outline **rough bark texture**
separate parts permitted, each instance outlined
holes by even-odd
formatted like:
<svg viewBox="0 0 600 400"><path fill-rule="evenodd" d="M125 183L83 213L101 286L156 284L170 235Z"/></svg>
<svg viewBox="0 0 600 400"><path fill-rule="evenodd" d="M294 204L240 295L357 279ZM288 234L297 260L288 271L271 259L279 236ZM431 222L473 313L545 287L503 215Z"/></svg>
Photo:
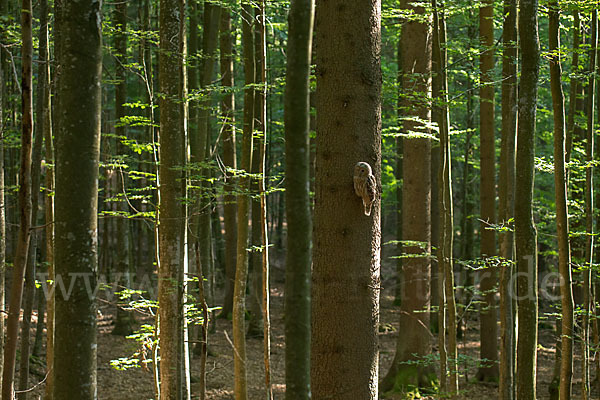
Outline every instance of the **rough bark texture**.
<svg viewBox="0 0 600 400"><path fill-rule="evenodd" d="M430 161L431 151L430 138L422 137L422 133L429 133L429 128L414 120L426 122L432 121L430 108L424 105L421 98L430 98L432 89L431 85L432 25L431 17L426 15L423 7L417 7L407 0L402 0L401 6L425 19L425 22L412 20L405 23L401 36L403 91L418 93L418 98L406 96L401 97L401 113L406 119L402 121L403 139L403 183L402 240L420 243L403 243L403 252L409 255L403 262L400 325L402 329L398 338L395 357L391 367L381 385L382 391L397 390L403 391L416 386L428 386L435 375L431 367L421 363L407 363L407 361L422 361L424 356L431 354L431 335L429 331L431 227L430 219L431 165Z"/></svg>
<svg viewBox="0 0 600 400"><path fill-rule="evenodd" d="M159 254L158 298L159 302L160 381L160 399L179 400L182 395L182 360L180 334L181 330L182 296L181 274L183 270L184 222L184 209L181 200L185 193L184 187L185 183L184 174L181 168L184 164L184 136L181 130L184 114L181 98L183 90L183 68L180 56L183 50L184 36L183 28L185 4L184 0L172 1L160 0L160 34L159 77L161 97L159 102L160 114L159 216L158 238Z"/></svg>
<svg viewBox="0 0 600 400"><path fill-rule="evenodd" d="M25 273L27 264L31 231L31 171L33 120L32 83L32 60L33 52L32 21L33 13L31 0L23 0L21 4L21 24L22 42L21 55L22 59L21 90L22 120L18 199L19 203L19 223L17 247L15 252L8 314L2 383L2 399L12 400L19 324Z"/></svg>
<svg viewBox="0 0 600 400"><path fill-rule="evenodd" d="M380 194L381 154L381 61L380 57L381 25L381 4L379 0L348 2L344 0L320 1L316 4L317 123L312 296L312 319L311 374L312 396L317 399L378 399L378 341L377 334L380 282L380 202L377 196L370 216L365 216L361 199L354 193L353 174L357 161L371 164Z"/></svg>
<svg viewBox="0 0 600 400"><path fill-rule="evenodd" d="M233 44L231 20L231 11L227 9L222 9L220 25L220 60L221 82L222 86L228 89L221 102L221 116L223 120L223 161L226 167L233 169L237 169L236 154L235 127L234 111L235 107L234 97L232 89L234 84L233 67ZM237 226L236 215L236 199L232 192L234 188L232 173L227 173L226 178L224 201L225 251L225 296L221 313L225 316L230 315L232 311L235 274Z"/></svg>
<svg viewBox="0 0 600 400"><path fill-rule="evenodd" d="M483 48L480 58L481 85L480 94L480 218L483 222L481 226L481 254L483 258L496 256L495 230L488 229L488 224L496 224L495 183L495 171L494 86L493 82L494 54L493 0L483 0L479 13L480 39L480 44ZM489 266L480 273L480 288L483 298L480 310L480 357L489 361L482 364L477 373L477 379L487 381L496 381L499 375L498 360L498 337L496 303L495 298L497 269Z"/></svg>
<svg viewBox="0 0 600 400"><path fill-rule="evenodd" d="M74 2L62 0L57 14L56 29L60 31L60 40L57 50L57 60L59 75L56 95L58 100L57 106L56 157L55 260L56 266L54 368L54 399L96 399L96 302L93 290L96 286L97 268L97 217L98 171L100 143L100 124L102 47L100 2L93 0ZM68 288L72 287L70 293L61 289Z"/></svg>
<svg viewBox="0 0 600 400"><path fill-rule="evenodd" d="M561 279L560 284L561 304L562 308L560 344L561 348L560 355L561 364L560 373L559 398L563 400L569 400L571 396L571 383L573 371L573 346L574 326L573 313L574 309L570 260L569 226L568 219L567 194L567 185L565 163L565 120L564 97L561 79L562 69L558 52L560 48L559 19L559 8L557 0L549 2L549 40L550 52L556 52L550 59L550 74L554 116L554 170L556 215L558 250L559 254L558 267Z"/></svg>
<svg viewBox="0 0 600 400"><path fill-rule="evenodd" d="M499 224L509 227L514 214L515 151L516 141L517 117L517 0L505 0L504 5L503 43L502 78L502 133L500 159L499 188ZM514 398L515 331L513 301L513 266L511 262L514 258L514 234L509 230L499 233L500 256L509 262L504 262L500 272L500 346L499 383L499 399L504 400L510 400Z"/></svg>
<svg viewBox="0 0 600 400"><path fill-rule="evenodd" d="M284 111L285 126L286 188L285 197L287 228L285 294L285 343L286 400L310 400L310 287L311 265L311 235L312 227L309 191L309 167L310 151L309 138L310 116L310 87L309 83L314 15L314 0L292 0L290 5L287 56L286 85Z"/></svg>
<svg viewBox="0 0 600 400"><path fill-rule="evenodd" d="M239 181L240 190L246 191L238 197L237 208L237 219L238 227L236 269L233 303L234 371L235 378L234 387L234 395L236 400L247 400L247 388L245 325L245 297L248 272L248 240L249 232L248 221L250 201L248 193L250 181L248 176L242 176ZM255 79L255 70L254 49L252 31L253 10L250 4L242 3L242 40L245 82L246 86L244 90L244 106L243 137L241 163L241 168L246 171L251 171L252 159L254 116L254 90L251 86Z"/></svg>
<svg viewBox="0 0 600 400"><path fill-rule="evenodd" d="M518 277L517 283L518 326L516 396L520 400L532 400L536 399L537 329L537 235L533 219L533 207L532 203L534 180L534 166L537 93L539 70L539 56L540 52L537 20L538 4L537 0L521 0L519 7L519 35L523 57L519 90L519 119L517 139L515 214L516 260Z"/></svg>

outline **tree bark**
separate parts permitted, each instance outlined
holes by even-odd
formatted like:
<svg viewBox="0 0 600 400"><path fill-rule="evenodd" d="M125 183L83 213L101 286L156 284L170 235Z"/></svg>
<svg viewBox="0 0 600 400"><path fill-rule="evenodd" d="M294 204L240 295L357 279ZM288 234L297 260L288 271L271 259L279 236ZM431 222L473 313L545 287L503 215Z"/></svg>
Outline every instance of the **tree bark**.
<svg viewBox="0 0 600 400"><path fill-rule="evenodd" d="M184 146L184 135L181 130L184 114L182 101L183 87L183 66L180 56L183 52L185 37L184 26L185 0L172 1L160 0L160 36L159 77L161 97L159 102L160 114L159 215L158 237L159 255L158 298L159 302L160 384L160 399L177 400L183 396L182 373L183 358L181 352L182 346L180 334L182 330L181 317L183 311L182 298L183 291L182 282L184 239L184 207L180 201L185 195L185 176L181 167L185 165Z"/></svg>
<svg viewBox="0 0 600 400"><path fill-rule="evenodd" d="M293 310L284 313L286 351L285 352L286 400L310 400L310 336L311 318L310 314L311 242L312 226L309 177L310 169L310 141L309 137L310 119L310 83L309 85L314 17L314 0L292 0L290 5L286 71L286 85L284 102L286 177L286 211L287 227L285 293L285 310Z"/></svg>
<svg viewBox="0 0 600 400"><path fill-rule="evenodd" d="M100 144L102 46L100 5L97 1L86 0L77 2L61 1L56 14L56 28L60 35L57 51L57 62L59 73L56 95L58 100L56 143L56 214L55 239L56 285L62 289L55 292L54 399L96 399L96 310L95 293L97 270L97 216L98 172ZM71 293L63 292L61 284L66 288L72 287Z"/></svg>
<svg viewBox="0 0 600 400"><path fill-rule="evenodd" d="M19 321L22 299L25 272L27 264L31 230L31 175L33 124L32 62L33 50L32 25L33 10L31 0L23 0L21 4L21 22L22 44L21 54L22 60L21 89L22 119L18 199L19 203L19 225L17 247L15 253L7 324L2 385L2 400L12 400L18 336Z"/></svg>
<svg viewBox="0 0 600 400"><path fill-rule="evenodd" d="M573 345L574 309L571 272L568 213L567 184L565 162L565 120L564 97L561 79L562 70L560 62L559 6L557 0L549 2L549 49L552 54L550 61L550 72L554 119L554 167L557 239L558 243L561 302L562 310L561 316L560 355L561 362L560 373L559 398L563 400L569 400L571 396L571 385L573 370Z"/></svg>
<svg viewBox="0 0 600 400"><path fill-rule="evenodd" d="M250 201L248 192L250 182L248 176L242 176L239 180L239 188L244 193L238 196L237 209L237 248L236 269L233 304L234 368L235 381L234 386L234 395L236 400L244 400L248 399L247 386L245 327L245 297L248 272L248 240L249 232L248 221ZM242 8L242 40L245 82L244 97L244 112L241 166L244 171L250 171L252 163L253 134L254 122L254 89L251 85L255 82L255 71L254 48L251 22L254 16L251 4L243 3Z"/></svg>
<svg viewBox="0 0 600 400"><path fill-rule="evenodd" d="M226 167L234 170L237 168L236 155L235 124L235 118L234 114L235 106L233 91L234 80L233 71L234 67L233 58L233 47L231 17L231 10L223 8L221 12L220 31L220 56L221 84L227 90L221 102L221 115L223 119L223 161ZM225 269L226 273L225 294L221 314L226 317L231 314L233 302L233 292L235 276L237 234L236 229L236 199L233 193L234 187L234 176L229 170L225 176L224 201L225 249Z"/></svg>
<svg viewBox="0 0 600 400"><path fill-rule="evenodd" d="M493 75L494 65L494 53L493 0L483 0L479 13L480 35L480 44L483 48L480 58L481 85L480 92L480 217L482 221L481 228L481 255L484 258L496 256L495 230L489 229L490 224L496 224L495 184L494 93ZM487 360L480 367L477 373L477 379L485 381L496 381L499 375L498 360L498 341L496 304L495 299L497 269L488 264L486 269L480 273L480 291L483 297L480 310L480 357Z"/></svg>
<svg viewBox="0 0 600 400"><path fill-rule="evenodd" d="M378 399L378 341L377 334L380 282L380 228L381 120L381 4L379 0L348 2L344 0L319 1L316 6L317 122L313 260L311 374L312 396L318 399ZM353 184L353 174L357 162L365 162L371 165L377 193L370 216L366 216L361 198L356 196Z"/></svg>
<svg viewBox="0 0 600 400"><path fill-rule="evenodd" d="M513 400L514 393L515 331L513 301L513 281L514 237L511 227L514 214L515 168L515 154L517 122L517 64L518 60L517 35L517 0L505 0L504 5L503 44L502 79L502 135L500 161L499 192L499 223L509 229L499 234L500 250L500 255L505 261L500 272L500 352L499 381L499 399L504 400Z"/></svg>
<svg viewBox="0 0 600 400"><path fill-rule="evenodd" d="M516 396L519 400L534 400L536 396L537 332L537 236L533 218L532 198L533 194L537 91L539 71L539 56L540 52L537 20L538 4L537 0L521 0L519 7L519 35L523 57L519 90L519 120L517 138L515 209L515 225L517 284L518 326Z"/></svg>
<svg viewBox="0 0 600 400"><path fill-rule="evenodd" d="M450 139L450 119L448 101L447 54L447 38L445 17L443 9L437 14L440 51L439 73L441 77L441 117L439 121L440 131L440 181L441 185L440 194L440 250L438 260L442 260L439 267L443 273L444 286L440 286L440 291L445 297L448 326L447 330L448 340L447 351L449 376L447 389L452 397L458 393L457 335L456 316L456 306L454 284L453 249L453 234L454 236L452 181L451 166L452 161Z"/></svg>
<svg viewBox="0 0 600 400"><path fill-rule="evenodd" d="M401 112L405 118L402 122L403 142L403 194L402 229L403 253L409 256L402 261L403 271L401 292L400 325L402 329L398 338L395 357L391 367L381 384L381 390L386 391L393 389L406 390L410 386L430 386L435 375L431 367L419 362L431 352L429 325L430 291L431 216L430 212L431 174L431 140L421 135L429 133L429 128L419 121L431 121L431 111L422 101L406 96L401 96ZM403 0L401 4L402 8L413 12L424 20L410 20L405 23L401 35L403 88L427 98L431 97L432 41L431 15L427 15L424 8L414 5L409 0Z"/></svg>

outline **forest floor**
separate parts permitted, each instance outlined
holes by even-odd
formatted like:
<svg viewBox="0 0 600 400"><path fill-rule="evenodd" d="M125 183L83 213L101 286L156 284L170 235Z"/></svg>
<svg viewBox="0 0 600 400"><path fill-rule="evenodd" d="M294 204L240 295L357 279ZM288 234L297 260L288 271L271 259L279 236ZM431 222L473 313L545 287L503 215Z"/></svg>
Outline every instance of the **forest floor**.
<svg viewBox="0 0 600 400"><path fill-rule="evenodd" d="M111 360L130 356L141 348L135 340L111 335L115 310L113 306L102 302L99 307L98 342L98 399L103 400L143 400L155 398L152 369L134 368L123 371L116 370L110 365ZM207 400L233 399L233 350L229 340L232 336L232 322L226 319L216 319L216 331L209 335L210 352L207 363ZM272 335L271 364L274 399L283 399L285 390L284 375L283 271L283 258L275 255L272 261L273 268L271 294ZM381 301L380 325L380 378L386 373L394 356L398 331L399 309L393 305L394 279L384 279ZM537 398L541 400L550 398L548 390L554 363L555 334L550 323L539 323ZM251 400L264 398L263 342L261 338L249 338L247 343L249 396ZM475 378L476 366L466 361L459 367L461 374L459 383L461 394L458 399L480 399L497 397L497 384L477 382ZM459 353L469 360L477 360L479 338L477 312L470 312L466 337L459 340ZM192 393L197 394L191 398L198 398L199 358L192 361ZM581 379L579 358L575 360L574 395L580 392ZM36 382L43 378L43 368L38 365L33 368L31 380ZM393 277L392 263L384 266L383 276ZM402 399L400 395L381 394L380 399ZM137 324L152 323L151 319L137 317ZM432 348L437 352L437 338L432 334ZM43 384L32 391L37 395L43 392ZM595 390L590 398L600 398Z"/></svg>

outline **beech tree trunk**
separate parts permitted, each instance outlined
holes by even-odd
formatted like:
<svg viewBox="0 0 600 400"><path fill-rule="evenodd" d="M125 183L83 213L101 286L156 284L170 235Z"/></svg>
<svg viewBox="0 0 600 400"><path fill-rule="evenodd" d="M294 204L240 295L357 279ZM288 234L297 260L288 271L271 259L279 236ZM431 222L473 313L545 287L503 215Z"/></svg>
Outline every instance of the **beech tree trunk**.
<svg viewBox="0 0 600 400"><path fill-rule="evenodd" d="M378 399L378 346L377 327L379 320L380 265L381 121L381 4L379 0L348 2L344 0L319 0L316 5L317 122L313 260L311 374L312 396L316 399ZM371 166L377 192L370 215L366 216L361 199L355 194L353 176L357 162L365 162Z"/></svg>
<svg viewBox="0 0 600 400"><path fill-rule="evenodd" d="M495 231L489 228L490 224L496 224L495 184L495 173L494 82L493 72L494 66L494 53L493 0L484 0L479 11L480 39L480 45L483 47L480 58L481 86L480 91L480 219L483 221L480 228L481 236L481 254L483 258L492 257L497 254L496 249ZM477 379L485 381L496 381L499 375L498 360L498 340L497 317L495 296L496 292L497 270L488 263L487 268L480 272L480 285L479 289L482 294L483 300L480 307L480 357L487 360L480 367L477 373Z"/></svg>
<svg viewBox="0 0 600 400"><path fill-rule="evenodd" d="M160 357L160 399L179 400L183 395L183 380L182 373L183 359L181 338L180 333L183 329L181 317L183 312L182 298L183 292L182 282L184 241L184 207L180 200L185 196L185 174L181 168L185 163L183 124L184 110L182 102L184 70L180 56L183 52L185 38L184 23L185 0L170 1L160 0L160 34L159 77L161 97L159 102L160 114L159 216L158 235L159 257L158 268L159 333Z"/></svg>
<svg viewBox="0 0 600 400"><path fill-rule="evenodd" d="M518 330L517 355L516 396L519 400L536 400L537 334L537 235L533 219L533 207L532 202L534 182L534 167L537 93L539 70L539 57L540 51L537 20L538 6L537 0L521 0L519 6L519 34L521 49L523 55L519 91L519 120L517 138L515 209L516 267L518 275L517 280Z"/></svg>
<svg viewBox="0 0 600 400"><path fill-rule="evenodd" d="M234 385L234 392L235 400L244 400L248 399L246 360L245 325L245 300L248 272L248 245L249 229L248 222L250 201L248 192L250 185L249 176L242 176L239 180L239 189L245 192L238 197L237 208L237 253L233 305L234 369L235 380ZM253 133L254 123L254 89L251 85L255 82L255 71L254 48L252 32L253 10L251 4L243 3L242 8L242 40L245 82L244 97L244 108L243 135L241 167L244 171L250 171L252 163Z"/></svg>
<svg viewBox="0 0 600 400"><path fill-rule="evenodd" d="M549 36L550 52L554 54L550 60L550 72L554 119L554 172L557 234L559 258L560 290L562 311L561 315L560 356L561 362L560 372L559 399L564 400L569 400L571 396L571 385L573 370L574 302L573 301L570 254L566 168L565 167L565 120L564 97L561 79L562 70L560 62L560 56L558 52L560 48L559 18L560 17L558 0L554 0L549 3Z"/></svg>
<svg viewBox="0 0 600 400"><path fill-rule="evenodd" d="M54 359L53 363L54 383L53 395L55 400L80 399L93 399L97 398L96 381L96 302L94 290L97 277L97 208L100 141L102 47L100 4L93 0L84 0L77 2L62 1L54 6L60 6L56 13L56 30L60 32L56 55L59 74L57 82L56 180L55 211L56 220L55 231L55 280L56 284L55 301ZM62 286L73 289L70 293L62 290Z"/></svg>
<svg viewBox="0 0 600 400"><path fill-rule="evenodd" d="M231 12L228 8L221 9L220 33L219 37L220 43L220 57L221 85L227 90L221 101L221 115L223 119L223 161L226 167L234 170L237 168L235 130L235 118L234 114L235 106L233 91L234 79L233 71L234 67L233 58L233 44L231 18ZM237 222L236 217L236 197L232 192L234 188L234 177L229 171L225 177L226 183L224 189L224 205L225 245L225 296L221 313L225 318L232 312L236 259Z"/></svg>

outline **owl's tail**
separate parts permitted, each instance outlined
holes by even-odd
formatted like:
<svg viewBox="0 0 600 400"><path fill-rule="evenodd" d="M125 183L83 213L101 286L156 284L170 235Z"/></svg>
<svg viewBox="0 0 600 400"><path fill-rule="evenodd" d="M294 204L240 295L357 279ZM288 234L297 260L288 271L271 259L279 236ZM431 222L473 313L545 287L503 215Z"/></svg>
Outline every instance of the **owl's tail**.
<svg viewBox="0 0 600 400"><path fill-rule="evenodd" d="M364 212L366 216L370 216L371 214L372 207L372 203L364 200L363 198Z"/></svg>

